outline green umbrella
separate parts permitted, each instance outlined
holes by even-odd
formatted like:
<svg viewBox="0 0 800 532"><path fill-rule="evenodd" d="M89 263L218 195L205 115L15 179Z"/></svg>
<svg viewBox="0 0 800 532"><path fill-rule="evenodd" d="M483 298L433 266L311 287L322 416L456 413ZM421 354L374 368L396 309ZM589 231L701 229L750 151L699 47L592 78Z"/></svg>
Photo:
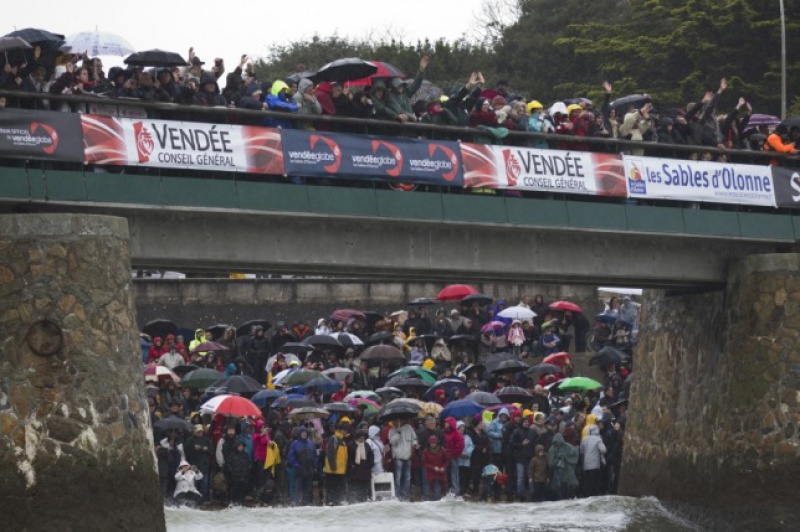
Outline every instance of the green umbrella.
<svg viewBox="0 0 800 532"><path fill-rule="evenodd" d="M224 373L208 368L200 368L189 373L181 382L182 387L203 389L207 388L217 381L225 377Z"/></svg>
<svg viewBox="0 0 800 532"><path fill-rule="evenodd" d="M599 382L593 379L585 377L573 377L565 379L558 384L558 389L562 391L577 391L594 390L603 388L603 385Z"/></svg>
<svg viewBox="0 0 800 532"><path fill-rule="evenodd" d="M281 381L281 385L285 387L303 385L317 378L324 377L320 372L311 370L305 370L301 369L290 373L286 378Z"/></svg>
<svg viewBox="0 0 800 532"><path fill-rule="evenodd" d="M392 373L388 376L387 380L397 376L410 377L418 377L426 383L430 385L434 384L437 380L437 377L435 373L420 367L413 366L409 366L400 369Z"/></svg>

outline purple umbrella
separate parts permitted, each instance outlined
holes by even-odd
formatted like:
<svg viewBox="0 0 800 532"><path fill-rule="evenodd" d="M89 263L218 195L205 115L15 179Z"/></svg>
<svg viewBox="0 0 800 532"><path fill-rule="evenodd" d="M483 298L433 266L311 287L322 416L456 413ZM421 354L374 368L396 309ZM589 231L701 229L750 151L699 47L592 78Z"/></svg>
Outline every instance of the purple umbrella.
<svg viewBox="0 0 800 532"><path fill-rule="evenodd" d="M490 332L496 335L503 332L506 326L506 324L502 322L498 321L491 321L486 324L480 329L482 333L486 333Z"/></svg>

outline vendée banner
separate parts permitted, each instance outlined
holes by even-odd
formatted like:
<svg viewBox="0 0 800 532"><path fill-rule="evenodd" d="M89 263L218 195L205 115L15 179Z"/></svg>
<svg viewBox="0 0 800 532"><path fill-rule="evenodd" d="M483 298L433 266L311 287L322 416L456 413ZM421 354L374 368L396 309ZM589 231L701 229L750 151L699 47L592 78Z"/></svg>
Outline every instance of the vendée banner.
<svg viewBox="0 0 800 532"><path fill-rule="evenodd" d="M616 154L550 150L519 147L478 145L463 143L462 156L465 166L465 187L482 187L528 191L622 197L627 196L622 159Z"/></svg>
<svg viewBox="0 0 800 532"><path fill-rule="evenodd" d="M776 206L772 170L769 166L762 166L654 158L623 155L629 198L666 199L672 200L767 206Z"/></svg>
<svg viewBox="0 0 800 532"><path fill-rule="evenodd" d="M285 166L287 175L313 177L336 177L380 179L404 183L422 183L446 186L463 186L463 169L459 144L455 142L419 140L413 139L363 136L333 133L297 130L281 130Z"/></svg>
<svg viewBox="0 0 800 532"><path fill-rule="evenodd" d="M98 116L94 115L81 115L84 150L84 162L107 165L123 165L271 174L284 174L280 130L258 127Z"/></svg>
<svg viewBox="0 0 800 532"><path fill-rule="evenodd" d="M0 156L6 157L81 162L83 158L83 150L81 144L81 125L79 116L71 113L24 111L5 109L0 114Z"/></svg>

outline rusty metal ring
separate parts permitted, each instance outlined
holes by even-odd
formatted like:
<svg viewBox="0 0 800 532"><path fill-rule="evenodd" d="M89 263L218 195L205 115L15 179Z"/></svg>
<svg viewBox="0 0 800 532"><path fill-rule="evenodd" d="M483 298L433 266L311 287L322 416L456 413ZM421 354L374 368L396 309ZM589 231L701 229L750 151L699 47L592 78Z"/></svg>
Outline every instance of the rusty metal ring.
<svg viewBox="0 0 800 532"><path fill-rule="evenodd" d="M42 356L51 356L60 352L64 346L64 336L63 331L60 325L53 321L48 319L40 319L33 323L26 333L26 342L29 348L36 354Z"/></svg>

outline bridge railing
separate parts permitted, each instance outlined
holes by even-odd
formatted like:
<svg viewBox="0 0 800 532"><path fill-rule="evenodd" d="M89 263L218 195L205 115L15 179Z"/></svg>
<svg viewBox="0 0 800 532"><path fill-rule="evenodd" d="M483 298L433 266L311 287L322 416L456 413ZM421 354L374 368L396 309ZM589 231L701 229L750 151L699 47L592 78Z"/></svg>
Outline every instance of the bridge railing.
<svg viewBox="0 0 800 532"><path fill-rule="evenodd" d="M620 139L549 134L534 132L510 130L504 139L492 138L486 129L469 127L436 125L424 123L404 123L373 119L364 119L340 116L288 113L266 110L252 110L222 107L207 107L157 102L126 98L115 99L86 95L55 94L0 90L0 97L8 98L8 106L38 109L50 109L53 103L61 103L63 108L76 112L87 112L94 107L102 111L97 113L113 116L135 116L159 119L246 125L265 125L265 120L281 123L297 129L317 128L322 130L361 134L428 138L440 140L457 140L474 143L525 146L546 141L551 149L558 149L566 144L569 151L576 151L574 144L579 143L581 147L590 146L588 151L612 153L637 153L649 156L678 159L707 158L717 159L723 157L730 162L759 165L777 161L781 166L798 167L798 156L752 150L720 149L716 147L648 142Z"/></svg>

